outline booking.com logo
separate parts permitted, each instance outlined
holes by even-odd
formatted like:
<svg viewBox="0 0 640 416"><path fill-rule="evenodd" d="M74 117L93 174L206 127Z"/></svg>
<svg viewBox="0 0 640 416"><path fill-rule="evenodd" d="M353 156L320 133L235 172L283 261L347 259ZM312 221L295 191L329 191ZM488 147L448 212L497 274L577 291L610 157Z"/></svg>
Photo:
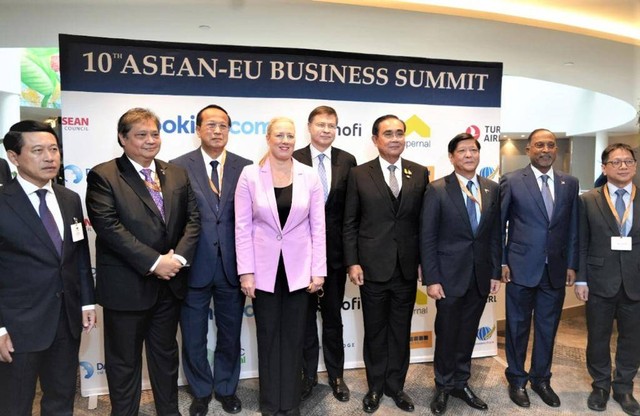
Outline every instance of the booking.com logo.
<svg viewBox="0 0 640 416"><path fill-rule="evenodd" d="M186 116L178 115L174 117L166 119L161 123L161 130L163 133L174 134L188 134L193 135L196 131L196 116L194 115ZM232 121L229 131L231 134L254 135L265 135L269 121Z"/></svg>

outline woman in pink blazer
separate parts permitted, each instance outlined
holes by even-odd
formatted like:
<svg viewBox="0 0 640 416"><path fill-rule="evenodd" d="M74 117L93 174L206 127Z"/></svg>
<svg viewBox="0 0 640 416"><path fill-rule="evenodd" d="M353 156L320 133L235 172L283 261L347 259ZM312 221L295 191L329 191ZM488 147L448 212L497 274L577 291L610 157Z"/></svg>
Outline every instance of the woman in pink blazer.
<svg viewBox="0 0 640 416"><path fill-rule="evenodd" d="M285 118L275 118L268 124L267 135L268 152L259 165L245 166L238 182L235 198L235 219L237 264L243 293L253 299L258 347L260 395L260 407L263 415L274 415L280 412L289 415L299 415L303 345L308 297L307 292L314 293L322 288L326 271L324 200L323 189L316 172L311 168L292 159L295 142L295 128L292 120Z"/></svg>

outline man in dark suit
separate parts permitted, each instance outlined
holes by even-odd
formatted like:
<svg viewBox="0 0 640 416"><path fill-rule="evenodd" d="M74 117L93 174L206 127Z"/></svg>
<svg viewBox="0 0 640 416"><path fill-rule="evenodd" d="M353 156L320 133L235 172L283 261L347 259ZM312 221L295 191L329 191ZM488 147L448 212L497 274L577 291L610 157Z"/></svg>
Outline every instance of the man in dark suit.
<svg viewBox="0 0 640 416"><path fill-rule="evenodd" d="M142 348L145 344L149 374L158 415L178 415L178 347L176 336L181 300L185 296L187 285L186 265L192 261L200 228L196 198L191 188L187 173L183 168L155 159L161 144L159 131L160 123L156 115L146 109L134 108L121 115L118 124L118 142L124 149L124 154L120 157L94 167L87 176L88 186L86 200L88 214L96 234L96 299L104 307L105 361L113 415L134 415L138 413L141 390Z"/></svg>
<svg viewBox="0 0 640 416"><path fill-rule="evenodd" d="M606 185L581 195L580 226L580 263L575 290L577 298L586 302L586 310L588 337L587 350L587 368L593 380L591 393L587 402L589 408L598 411L605 411L611 388L615 399L626 414L640 416L640 406L633 396L634 379L640 364L640 284L639 274L640 264L640 218L640 198L637 194L637 187L632 183L636 170L637 162L632 148L626 144L617 143L608 146L602 153L602 170L607 179ZM617 324L618 335L615 359L615 369L613 381L611 377L612 371L610 346L614 319Z"/></svg>
<svg viewBox="0 0 640 416"><path fill-rule="evenodd" d="M553 169L552 165L556 158L557 149L555 135L547 129L536 129L528 136L526 149L531 163L527 167L507 174L500 180L502 228L505 245L503 252L502 281L508 284L506 290L506 352L508 367L505 372L509 385L509 394L512 401L522 407L530 407L530 402L526 389L527 382L546 404L553 407L560 407L560 400L550 384L554 341L560 319L565 293L565 286L573 286L575 279L575 271L578 267L578 179ZM534 343L529 373L524 368L532 318L534 322ZM505 234L508 222L508 239Z"/></svg>
<svg viewBox="0 0 640 416"><path fill-rule="evenodd" d="M243 168L253 162L225 150L232 121L225 109L216 105L209 105L198 112L196 119L196 133L201 142L201 147L172 161L187 170L197 200L201 222L201 231L193 262L189 271L188 288L181 311L183 366L194 399L189 410L191 416L203 416L207 414L208 406L213 394L227 413L239 413L242 409L242 404L236 394L239 379L241 347L240 340L245 297L240 290L236 261L235 246L234 196L238 178ZM207 339L210 303L212 298L217 331L216 344L212 369L207 357Z"/></svg>
<svg viewBox="0 0 640 416"><path fill-rule="evenodd" d="M0 159L0 187L4 186L3 185L8 183L12 178L11 171L9 165L7 161L1 158Z"/></svg>
<svg viewBox="0 0 640 416"><path fill-rule="evenodd" d="M501 269L501 252L500 205L498 184L475 174L480 158L480 144L471 134L461 133L454 137L448 144L449 159L455 169L453 173L428 185L423 201L420 242L423 284L427 286L427 295L436 300L437 312L435 322L435 348L434 365L436 393L429 406L434 414L445 414L449 395L462 399L473 408L484 410L488 408L485 402L476 396L468 384L471 368L471 359L479 323L484 310L489 293L496 294L500 287Z"/></svg>
<svg viewBox="0 0 640 416"><path fill-rule="evenodd" d="M349 401L350 391L343 378L344 362L344 344L343 340L342 307L345 290L346 270L344 263L342 236L343 220L347 180L350 169L356 165L356 158L347 152L332 146L336 134L338 119L336 111L332 107L320 106L312 111L308 118L308 126L311 144L294 152L293 157L302 163L313 167L318 173L325 192L325 209L327 256L327 274L323 288L323 295L312 294L307 313L307 321L303 362L302 400L308 398L317 382L317 375L319 356L319 343L317 327L317 312L319 303L322 320L322 349L329 380L335 398L340 401Z"/></svg>
<svg viewBox="0 0 640 416"><path fill-rule="evenodd" d="M54 130L48 124L26 120L13 125L4 138L4 146L11 161L17 168L18 176L0 189L0 288L0 415L30 416L38 378L43 394L40 405L41 413L47 415L72 415L75 395L81 330L92 330L95 323L94 287L81 202L77 194L52 182L58 172L61 162L59 142Z"/></svg>
<svg viewBox="0 0 640 416"><path fill-rule="evenodd" d="M424 192L428 181L428 170L423 166L401 158L405 145L405 123L394 115L386 115L378 118L373 124L372 139L381 156L351 170L348 181L344 219L344 250L349 279L360 287L364 326L364 348L363 353L369 390L363 400L363 410L368 413L376 412L383 393L393 398L397 406L404 411L414 411L413 401L403 390L410 357L410 341L411 321L416 296L419 262L419 223Z"/></svg>

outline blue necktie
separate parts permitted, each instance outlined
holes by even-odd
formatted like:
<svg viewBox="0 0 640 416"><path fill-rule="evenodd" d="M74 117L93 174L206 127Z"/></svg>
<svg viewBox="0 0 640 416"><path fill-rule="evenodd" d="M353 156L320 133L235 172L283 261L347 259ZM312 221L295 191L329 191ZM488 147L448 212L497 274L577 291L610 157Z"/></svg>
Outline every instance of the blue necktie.
<svg viewBox="0 0 640 416"><path fill-rule="evenodd" d="M214 186L214 191L216 202L216 212L219 208L220 194L220 187L219 178L218 174L217 167L219 163L217 160L212 160L210 164L212 168L211 175L211 180Z"/></svg>
<svg viewBox="0 0 640 416"><path fill-rule="evenodd" d="M318 172L321 183L323 187L324 193L324 202L326 203L328 197L329 191L327 176L325 167L323 163L325 156L322 152L318 156L319 163L318 164Z"/></svg>
<svg viewBox="0 0 640 416"><path fill-rule="evenodd" d="M471 197L467 196L466 205L467 210L473 233L475 235L478 225L476 209L475 203ZM472 196L473 194L473 181L469 180L466 186Z"/></svg>
<svg viewBox="0 0 640 416"><path fill-rule="evenodd" d="M36 192L40 200L39 209L39 214L44 226L54 245L59 256L61 256L62 252L62 239L57 225L52 213L51 212L48 207L46 201L47 189L40 189L36 191Z"/></svg>
<svg viewBox="0 0 640 416"><path fill-rule="evenodd" d="M542 182L541 192L544 204L548 215L549 221L550 221L552 217L554 204L549 185L548 184L548 180L549 176L545 174L541 176Z"/></svg>
<svg viewBox="0 0 640 416"><path fill-rule="evenodd" d="M626 190L621 188L615 191L617 198L615 204L615 208L618 215L620 221L622 221L625 213L626 209L625 203L623 197L626 193ZM619 226L620 230L620 234L623 236L626 235L625 230L625 224L621 223Z"/></svg>

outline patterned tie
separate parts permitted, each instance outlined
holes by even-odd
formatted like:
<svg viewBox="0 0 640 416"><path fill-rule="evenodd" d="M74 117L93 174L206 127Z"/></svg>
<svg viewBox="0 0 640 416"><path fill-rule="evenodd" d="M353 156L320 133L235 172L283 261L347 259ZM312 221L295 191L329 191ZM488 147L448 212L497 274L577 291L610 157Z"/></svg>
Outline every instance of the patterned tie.
<svg viewBox="0 0 640 416"><path fill-rule="evenodd" d="M473 199L467 196L466 205L467 211L471 225L472 230L474 235L475 235L478 225L477 215L476 210L476 204ZM473 194L473 188L474 184L473 181L469 180L466 186L472 196Z"/></svg>
<svg viewBox="0 0 640 416"><path fill-rule="evenodd" d="M212 160L210 164L212 168L211 175L211 179L214 189L215 198L216 202L216 210L217 212L219 208L220 194L221 189L220 188L219 176L218 174L217 167L219 163L217 160Z"/></svg>
<svg viewBox="0 0 640 416"><path fill-rule="evenodd" d="M326 170L323 161L325 157L326 156L322 153L321 152L318 156L319 163L318 164L318 172L321 183L323 187L324 193L324 202L326 203L328 197L329 191Z"/></svg>
<svg viewBox="0 0 640 416"><path fill-rule="evenodd" d="M615 208L619 218L621 222L623 219L626 208L625 203L623 197L627 191L621 188L615 191L617 196L615 204ZM621 235L624 236L626 235L625 228L625 224L623 223L619 225Z"/></svg>
<svg viewBox="0 0 640 416"><path fill-rule="evenodd" d="M160 212L163 221L165 220L165 216L163 198L160 187L153 178L151 169L147 168L140 171L145 178L145 184L155 204Z"/></svg>
<svg viewBox="0 0 640 416"><path fill-rule="evenodd" d="M548 180L549 176L544 173L541 177L543 183L541 188L541 192L543 200L548 215L549 221L552 217L554 204L549 185L548 184Z"/></svg>
<svg viewBox="0 0 640 416"><path fill-rule="evenodd" d="M44 226L54 245L59 256L61 256L62 252L62 244L63 242L57 225L53 215L49 209L46 202L47 189L40 189L36 191L36 192L40 200L39 209L39 214Z"/></svg>
<svg viewBox="0 0 640 416"><path fill-rule="evenodd" d="M396 168L398 168L394 165L389 165L388 169L389 169L390 172L389 177L389 186L394 197L397 198L400 192L399 187L399 183L398 185L397 179L394 173Z"/></svg>

